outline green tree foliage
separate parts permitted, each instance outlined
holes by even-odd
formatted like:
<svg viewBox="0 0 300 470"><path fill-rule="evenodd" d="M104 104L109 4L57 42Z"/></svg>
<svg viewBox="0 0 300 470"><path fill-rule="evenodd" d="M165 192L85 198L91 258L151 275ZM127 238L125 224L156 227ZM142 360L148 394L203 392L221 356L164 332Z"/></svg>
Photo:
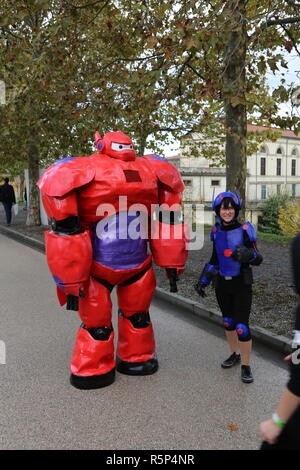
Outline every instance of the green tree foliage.
<svg viewBox="0 0 300 470"><path fill-rule="evenodd" d="M286 193L271 195L264 204L262 208L262 214L259 218L258 223L258 230L262 232L268 233L279 234L281 233L281 229L278 221L280 212L286 211L290 201L290 195Z"/></svg>
<svg viewBox="0 0 300 470"><path fill-rule="evenodd" d="M197 132L205 137L196 149L208 157L214 156L217 165L222 159L226 162L228 188L238 187L243 198L246 173L247 119L259 124L299 129L299 123L293 115L284 120L278 113L279 105L289 94L284 78L277 90L271 93L266 84L266 73L279 74L279 68L287 68L284 52L298 51L299 29L298 1L278 0L213 0L209 2L202 0L117 0L2 0L0 7L0 78L7 84L7 105L0 107L1 167L11 171L18 168L29 167L32 182L37 179L38 168L64 156L89 154L92 150L93 132L98 129L102 134L111 130L121 129L135 139L139 153L143 153L147 142L157 152L170 136L177 138ZM33 184L29 195L31 210L27 223L38 223L37 193ZM255 145L263 136L251 136L251 150ZM208 137L213 145L207 145Z"/></svg>
<svg viewBox="0 0 300 470"><path fill-rule="evenodd" d="M187 117L190 110L194 118L184 122L190 133L198 133L202 135L202 142L198 140L191 150L196 155L199 151L208 157L215 155L216 159L225 159L227 168L227 185L229 189L238 188L243 198L245 191L247 139L247 120L267 127L272 126L288 127L299 131L299 119L288 117L284 119L278 115L279 106L288 96L284 76L278 89L271 93L266 83L266 72L278 75L280 67L287 69L285 54L292 51L298 52L299 26L298 2L280 1L234 0L160 2L150 1L135 2L135 8L141 8L145 14L144 22L148 25L150 16L153 24L152 33L149 37L150 54L163 57L160 68L167 69L168 85L178 106L186 110ZM124 0L121 5L125 8L133 3ZM165 14L167 8L169 16L167 24ZM266 129L265 139L271 133ZM255 136L251 136L251 149ZM222 151L225 138L225 153Z"/></svg>

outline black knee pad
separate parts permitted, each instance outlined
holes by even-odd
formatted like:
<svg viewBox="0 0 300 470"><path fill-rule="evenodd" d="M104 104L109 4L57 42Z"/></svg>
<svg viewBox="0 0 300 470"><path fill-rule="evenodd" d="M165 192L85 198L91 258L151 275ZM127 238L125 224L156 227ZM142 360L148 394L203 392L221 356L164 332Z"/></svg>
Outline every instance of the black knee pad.
<svg viewBox="0 0 300 470"><path fill-rule="evenodd" d="M83 328L85 328L95 340L106 341L109 339L110 335L113 330L112 328L104 327L100 327L86 328L84 325Z"/></svg>
<svg viewBox="0 0 300 470"><path fill-rule="evenodd" d="M139 312L141 313L137 313L129 317L126 317L132 324L134 328L140 329L141 328L145 328L149 326L151 322L149 312Z"/></svg>
<svg viewBox="0 0 300 470"><path fill-rule="evenodd" d="M240 323L236 325L236 330L238 337L239 341L244 342L248 341L252 338L251 335L250 329L248 325L241 323Z"/></svg>

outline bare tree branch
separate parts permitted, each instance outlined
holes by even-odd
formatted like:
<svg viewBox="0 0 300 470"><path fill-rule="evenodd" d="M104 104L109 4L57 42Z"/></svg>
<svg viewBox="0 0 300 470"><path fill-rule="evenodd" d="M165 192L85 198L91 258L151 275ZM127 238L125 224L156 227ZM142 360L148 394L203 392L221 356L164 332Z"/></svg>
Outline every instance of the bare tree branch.
<svg viewBox="0 0 300 470"><path fill-rule="evenodd" d="M270 26L277 25L282 25L299 23L300 21L300 16L295 16L297 17L280 18L276 17L275 19L271 19L265 22L262 26L262 27L266 28Z"/></svg>
<svg viewBox="0 0 300 470"><path fill-rule="evenodd" d="M296 9L299 7L300 7L300 2L298 2L295 0L286 0L286 3L292 7Z"/></svg>
<svg viewBox="0 0 300 470"><path fill-rule="evenodd" d="M205 77L204 77L198 72L194 69L194 67L189 64L187 64L187 67L191 69L195 74L203 80L205 81L206 80Z"/></svg>
<svg viewBox="0 0 300 470"><path fill-rule="evenodd" d="M9 29L3 27L1 28L3 32L3 33L7 33L14 37L15 39L22 40L22 38L17 35L16 34L11 32Z"/></svg>
<svg viewBox="0 0 300 470"><path fill-rule="evenodd" d="M99 3L102 3L106 0L97 0L91 3L88 3L84 5L80 6L77 6L70 2L69 5L73 7L75 9L82 9L86 8L91 7Z"/></svg>

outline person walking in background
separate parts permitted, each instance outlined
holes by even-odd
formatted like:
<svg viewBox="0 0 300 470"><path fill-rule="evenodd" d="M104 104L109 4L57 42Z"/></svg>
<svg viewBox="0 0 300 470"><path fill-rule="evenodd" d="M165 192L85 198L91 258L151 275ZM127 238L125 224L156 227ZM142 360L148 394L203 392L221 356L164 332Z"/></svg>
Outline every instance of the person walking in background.
<svg viewBox="0 0 300 470"><path fill-rule="evenodd" d="M27 210L27 190L25 186L24 195L24 205L23 210Z"/></svg>
<svg viewBox="0 0 300 470"><path fill-rule="evenodd" d="M250 221L244 224L238 223L238 216L242 205L237 193L223 192L216 197L213 203L213 209L217 215L218 221L212 229L210 238L213 243L213 251L210 261L205 266L198 282L195 287L198 294L203 297L207 295L205 291L213 278L215 279L215 285L216 297L223 316L223 321L231 353L230 357L222 362L222 368L229 368L241 362L241 380L245 383L250 383L254 381L250 365L250 357L252 345L251 332L249 326L249 318L251 310L253 277L250 265L260 265L263 259L256 246L256 232Z"/></svg>
<svg viewBox="0 0 300 470"><path fill-rule="evenodd" d="M5 178L4 179L4 184L0 186L0 200L2 203L4 207L6 218L7 226L11 226L12 212L12 207L16 202L15 194L13 186L9 184L9 178L7 177Z"/></svg>
<svg viewBox="0 0 300 470"><path fill-rule="evenodd" d="M280 401L272 417L260 424L260 429L263 441L261 446L261 450L300 450L300 304L298 304L296 311L296 318L293 345L296 349L293 353L284 359L289 361L290 369L290 378L284 390ZM300 295L300 234L298 234L293 241L292 246L292 261L294 281L297 293Z"/></svg>

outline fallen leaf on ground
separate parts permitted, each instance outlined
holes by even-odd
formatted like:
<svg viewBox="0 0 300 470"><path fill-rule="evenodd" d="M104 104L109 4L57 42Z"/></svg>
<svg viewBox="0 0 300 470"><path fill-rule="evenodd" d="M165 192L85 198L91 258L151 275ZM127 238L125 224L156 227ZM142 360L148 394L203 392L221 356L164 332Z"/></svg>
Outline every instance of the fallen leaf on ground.
<svg viewBox="0 0 300 470"><path fill-rule="evenodd" d="M228 426L228 429L231 431L238 431L238 427L234 424L232 424Z"/></svg>

